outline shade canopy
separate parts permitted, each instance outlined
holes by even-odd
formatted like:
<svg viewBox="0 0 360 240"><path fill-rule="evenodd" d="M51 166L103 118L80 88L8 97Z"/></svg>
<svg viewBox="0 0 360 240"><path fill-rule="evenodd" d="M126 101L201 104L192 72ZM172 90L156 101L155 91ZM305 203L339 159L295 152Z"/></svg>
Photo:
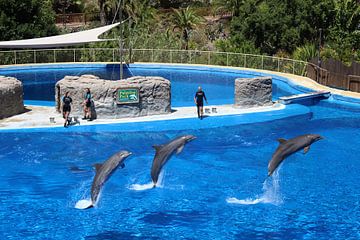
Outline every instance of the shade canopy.
<svg viewBox="0 0 360 240"><path fill-rule="evenodd" d="M50 48L77 45L85 44L95 42L99 42L113 40L115 39L99 39L98 37L102 34L111 29L119 25L121 23L117 23L109 25L89 30L81 31L79 32L66 34L48 37L38 38L24 40L4 41L0 41L0 48L9 48L13 49L26 48L33 48L31 49L40 48Z"/></svg>

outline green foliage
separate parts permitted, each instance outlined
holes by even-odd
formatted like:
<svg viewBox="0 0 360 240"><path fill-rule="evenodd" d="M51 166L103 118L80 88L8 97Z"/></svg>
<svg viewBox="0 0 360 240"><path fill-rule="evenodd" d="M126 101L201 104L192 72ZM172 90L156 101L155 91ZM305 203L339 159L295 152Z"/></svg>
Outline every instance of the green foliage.
<svg viewBox="0 0 360 240"><path fill-rule="evenodd" d="M245 4L246 0L215 0L211 3L214 7L216 12L231 12L231 14L235 17L239 17L240 15L240 11L241 7Z"/></svg>
<svg viewBox="0 0 360 240"><path fill-rule="evenodd" d="M241 53L254 54L260 54L260 50L256 48L253 42L242 39L239 43L235 44L233 44L233 41L225 39L220 39L215 42L215 46L218 51L227 52Z"/></svg>
<svg viewBox="0 0 360 240"><path fill-rule="evenodd" d="M174 9L173 21L174 27L173 29L179 31L183 42L183 47L184 49L188 49L189 39L190 41L190 35L193 30L197 28L198 25L204 22L204 19L195 13L196 12L189 7L185 8L187 9Z"/></svg>
<svg viewBox="0 0 360 240"><path fill-rule="evenodd" d="M239 10L239 17L234 17L231 22L231 35L229 41L225 47L220 45L220 49L233 50L238 48L242 49L244 45L248 41L253 42L256 49L260 49L260 52L264 54L277 55L282 57L287 55L287 53L292 53L295 58L303 60L308 60L313 56L317 55L316 50L319 44L319 34L321 28L322 34L322 40L321 45L326 45L324 56L331 57L342 61L347 62L357 59L357 53L360 47L360 4L358 0L295 0L291 1L275 0L245 0ZM224 4L228 1L218 1Z"/></svg>
<svg viewBox="0 0 360 240"><path fill-rule="evenodd" d="M57 30L55 24L55 16L52 7L51 2L44 0L24 0L20 1L14 0L0 0L0 33L1 31L0 40L27 39L37 37L42 37L56 34Z"/></svg>
<svg viewBox="0 0 360 240"><path fill-rule="evenodd" d="M315 57L318 56L318 52L315 46L316 45L310 44L305 44L304 46L298 47L297 47L293 53L293 59L305 61L309 61Z"/></svg>
<svg viewBox="0 0 360 240"><path fill-rule="evenodd" d="M328 48L329 48L335 51L327 51L327 57L331 57L344 62L345 63L350 64L352 60L357 60L357 53L360 49L360 3L356 0L334 0L334 18L332 26L330 28L328 40Z"/></svg>

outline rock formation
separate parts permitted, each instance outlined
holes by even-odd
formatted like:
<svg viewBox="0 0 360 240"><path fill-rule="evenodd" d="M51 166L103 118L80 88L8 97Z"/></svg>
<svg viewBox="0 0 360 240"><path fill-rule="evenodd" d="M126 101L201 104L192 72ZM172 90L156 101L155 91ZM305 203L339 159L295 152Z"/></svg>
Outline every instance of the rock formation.
<svg viewBox="0 0 360 240"><path fill-rule="evenodd" d="M235 106L243 107L247 108L261 106L267 106L272 104L272 77L258 77L256 78L239 78L235 80Z"/></svg>
<svg viewBox="0 0 360 240"><path fill-rule="evenodd" d="M71 115L83 116L83 105L85 89L89 88L93 97L94 109L98 118L119 118L144 116L171 113L171 86L170 81L160 77L132 77L127 79L115 81L99 79L99 77L91 75L85 75L81 76L67 76L63 79L57 82L55 87L56 95L57 110L61 112L61 100L63 95L68 91L71 98L73 99ZM117 100L118 89L138 89L139 96L138 103L125 103L119 104Z"/></svg>
<svg viewBox="0 0 360 240"><path fill-rule="evenodd" d="M22 82L16 79L16 78L0 76L0 119L12 116L18 114L23 113L25 109L24 110L23 95L23 89Z"/></svg>

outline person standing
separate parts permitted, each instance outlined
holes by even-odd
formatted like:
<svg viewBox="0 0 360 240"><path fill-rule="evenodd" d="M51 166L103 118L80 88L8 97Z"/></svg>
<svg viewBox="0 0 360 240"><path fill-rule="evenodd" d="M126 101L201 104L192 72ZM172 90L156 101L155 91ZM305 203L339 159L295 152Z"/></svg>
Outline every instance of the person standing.
<svg viewBox="0 0 360 240"><path fill-rule="evenodd" d="M69 91L68 93L67 91L62 99L63 109L63 118L65 119L64 126L64 127L68 127L70 122L69 120L69 116L71 111L71 107L72 99L69 95Z"/></svg>
<svg viewBox="0 0 360 240"><path fill-rule="evenodd" d="M203 112L204 98L207 104L208 103L205 95L204 90L203 92L201 86L199 86L194 98L194 101L197 107L198 118L203 119Z"/></svg>
<svg viewBox="0 0 360 240"><path fill-rule="evenodd" d="M84 104L83 102L84 108L84 116L83 120L88 119L90 121L92 121L91 112L91 104L92 96L89 88L86 88L86 91L84 95Z"/></svg>

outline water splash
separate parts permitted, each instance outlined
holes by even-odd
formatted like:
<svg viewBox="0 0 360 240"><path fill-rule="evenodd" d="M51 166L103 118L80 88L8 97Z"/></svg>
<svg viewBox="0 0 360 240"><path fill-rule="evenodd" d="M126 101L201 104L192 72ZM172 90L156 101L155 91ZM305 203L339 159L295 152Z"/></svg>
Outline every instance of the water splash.
<svg viewBox="0 0 360 240"><path fill-rule="evenodd" d="M128 189L137 191L141 191L151 189L155 186L154 185L152 181L151 182L144 184L133 184L128 187Z"/></svg>
<svg viewBox="0 0 360 240"><path fill-rule="evenodd" d="M91 185L91 181L93 180L88 180L80 183L80 186L77 187L76 190L75 194L72 195L73 199L73 201L76 201L75 206L75 208L80 209L85 209L89 207L92 203L91 199L88 197L90 194L89 189L89 185ZM98 200L100 198L100 194L99 193L99 197ZM80 199L82 200L77 200Z"/></svg>
<svg viewBox="0 0 360 240"><path fill-rule="evenodd" d="M92 206L93 205L91 199L82 199L84 200L80 200L75 204L75 208L78 209L86 209Z"/></svg>
<svg viewBox="0 0 360 240"><path fill-rule="evenodd" d="M248 205L252 205L260 203L267 203L277 205L283 204L283 200L282 195L280 189L280 179L279 174L280 166L273 174L272 176L267 178L263 183L262 191L263 189L263 194L254 198L239 199L232 197L230 197L226 199L227 203L236 204Z"/></svg>
<svg viewBox="0 0 360 240"><path fill-rule="evenodd" d="M128 189L137 191L141 191L150 189L154 188L154 184L151 180L151 182L144 184L133 184L128 187ZM164 177L165 175L164 171L162 171L159 176L158 181L155 186L155 187L159 188L163 188L164 186Z"/></svg>

